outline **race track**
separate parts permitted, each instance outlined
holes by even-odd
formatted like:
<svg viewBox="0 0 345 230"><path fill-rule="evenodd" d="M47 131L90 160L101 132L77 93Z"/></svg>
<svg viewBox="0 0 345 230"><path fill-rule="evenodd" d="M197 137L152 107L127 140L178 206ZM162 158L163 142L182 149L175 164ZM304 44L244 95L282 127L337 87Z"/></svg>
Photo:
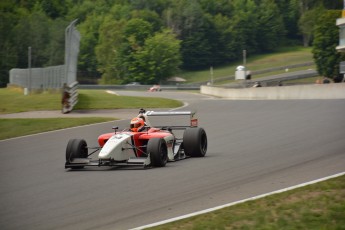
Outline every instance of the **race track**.
<svg viewBox="0 0 345 230"><path fill-rule="evenodd" d="M166 167L143 170L134 169L105 169L97 168L89 170L71 171L64 169L66 142L71 138L84 138L90 146L96 146L98 134L112 131L111 126L128 127L128 120L92 125L18 138L0 141L1 156L0 225L2 229L32 229L36 230L61 229L128 229L212 207L287 187L345 171L345 100L298 100L276 101L235 101L212 98L196 94L163 92L154 95L182 99L189 104L182 110L197 110L200 126L204 127L208 135L209 147L206 158L189 159L172 163L168 163Z"/></svg>

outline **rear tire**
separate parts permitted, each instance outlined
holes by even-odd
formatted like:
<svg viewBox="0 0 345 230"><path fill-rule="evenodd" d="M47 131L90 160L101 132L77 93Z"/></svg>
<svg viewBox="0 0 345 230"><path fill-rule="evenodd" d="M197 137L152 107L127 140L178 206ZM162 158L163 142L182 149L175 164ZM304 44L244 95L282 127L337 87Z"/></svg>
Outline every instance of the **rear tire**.
<svg viewBox="0 0 345 230"><path fill-rule="evenodd" d="M83 139L70 139L67 145L66 152L66 162L68 163L72 163L75 158L87 158L88 156L87 142ZM84 168L84 166L73 166L72 169L77 169Z"/></svg>
<svg viewBox="0 0 345 230"><path fill-rule="evenodd" d="M207 145L208 145L207 141L207 137L206 133L204 129L199 127L195 127L193 128L189 128L185 130L183 137L183 145L185 153L187 156L196 157L204 157L207 151Z"/></svg>
<svg viewBox="0 0 345 230"><path fill-rule="evenodd" d="M166 164L168 159L167 152L167 146L165 140L160 138L153 138L148 141L147 148L147 153L150 154L150 158L152 166L157 167L164 167Z"/></svg>

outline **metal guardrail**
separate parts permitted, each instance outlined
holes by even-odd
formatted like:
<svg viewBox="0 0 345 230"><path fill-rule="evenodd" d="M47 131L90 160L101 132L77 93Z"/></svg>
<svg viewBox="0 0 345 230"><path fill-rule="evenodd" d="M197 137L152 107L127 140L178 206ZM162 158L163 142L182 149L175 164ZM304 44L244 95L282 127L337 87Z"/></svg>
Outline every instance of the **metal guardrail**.
<svg viewBox="0 0 345 230"><path fill-rule="evenodd" d="M69 85L65 84L64 84L62 96L62 113L65 114L71 112L74 106L77 104L78 100L78 90L77 92L78 86L78 82L76 81Z"/></svg>

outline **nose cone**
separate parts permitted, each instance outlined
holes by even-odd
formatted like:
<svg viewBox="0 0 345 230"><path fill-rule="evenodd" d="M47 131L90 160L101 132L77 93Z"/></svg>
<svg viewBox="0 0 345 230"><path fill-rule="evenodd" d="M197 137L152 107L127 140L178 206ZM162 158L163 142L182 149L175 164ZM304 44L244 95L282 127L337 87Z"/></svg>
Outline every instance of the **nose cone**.
<svg viewBox="0 0 345 230"><path fill-rule="evenodd" d="M99 159L106 160L114 159L115 160L128 160L131 155L129 154L129 150L131 148L132 140L131 142L131 137L132 135L128 133L119 133L114 135L105 143L105 144L101 150L98 157Z"/></svg>

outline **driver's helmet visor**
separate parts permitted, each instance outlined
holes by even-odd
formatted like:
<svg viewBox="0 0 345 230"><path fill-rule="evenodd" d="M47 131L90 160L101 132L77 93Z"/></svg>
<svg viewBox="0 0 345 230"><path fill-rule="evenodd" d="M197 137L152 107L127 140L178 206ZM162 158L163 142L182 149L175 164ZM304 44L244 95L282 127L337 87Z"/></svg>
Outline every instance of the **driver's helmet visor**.
<svg viewBox="0 0 345 230"><path fill-rule="evenodd" d="M130 128L137 128L141 126L142 125L138 122L139 123L130 124Z"/></svg>

